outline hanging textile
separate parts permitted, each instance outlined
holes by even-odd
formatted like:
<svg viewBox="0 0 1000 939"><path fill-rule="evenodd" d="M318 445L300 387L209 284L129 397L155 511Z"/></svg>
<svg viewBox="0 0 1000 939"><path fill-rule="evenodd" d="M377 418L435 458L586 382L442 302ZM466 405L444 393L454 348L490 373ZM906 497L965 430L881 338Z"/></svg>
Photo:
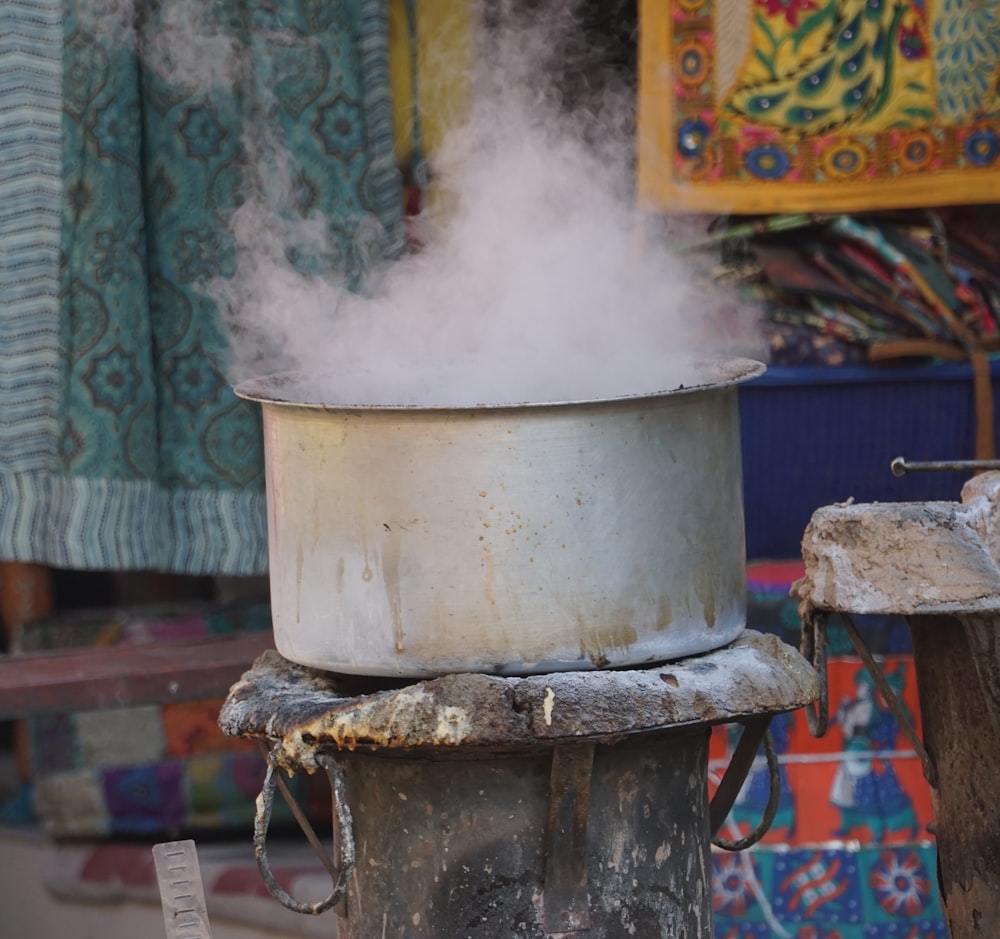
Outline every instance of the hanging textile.
<svg viewBox="0 0 1000 939"><path fill-rule="evenodd" d="M847 211L988 202L1000 184L1000 102L996 78L1000 55L1000 2L992 0L640 0L640 190L652 209L739 213Z"/></svg>
<svg viewBox="0 0 1000 939"><path fill-rule="evenodd" d="M403 199L393 153L386 14L381 0L243 2L136 4L138 20L122 19L121 5L79 0L9 0L0 6L0 512L0 559L91 569L153 569L195 574L257 574L267 569L261 435L256 407L235 397L225 374L226 340L211 285L235 276L237 246L229 224L261 170L253 159L265 125L284 150L271 156L294 180L286 211L301 219L323 219L329 250L293 261L316 273L334 272L350 286L358 277L354 239L360 218L377 220L378 249L389 254L399 242ZM198 14L200 32L185 35L184 10Z"/></svg>

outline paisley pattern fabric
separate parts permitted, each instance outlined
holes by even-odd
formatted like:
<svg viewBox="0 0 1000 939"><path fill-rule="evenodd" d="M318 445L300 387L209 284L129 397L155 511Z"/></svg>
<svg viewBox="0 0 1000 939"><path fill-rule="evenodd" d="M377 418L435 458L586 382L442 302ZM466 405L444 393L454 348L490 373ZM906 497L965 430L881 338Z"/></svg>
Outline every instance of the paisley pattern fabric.
<svg viewBox="0 0 1000 939"><path fill-rule="evenodd" d="M958 119L983 107L995 91L997 66L1000 61L1000 3L995 0L940 0L940 8L933 25L934 56L938 87L937 102L939 110L950 118Z"/></svg>
<svg viewBox="0 0 1000 939"><path fill-rule="evenodd" d="M645 199L656 208L727 212L849 211L986 202L1000 181L1000 95L996 77L1000 59L1000 2L996 0L641 0L640 188Z"/></svg>
<svg viewBox="0 0 1000 939"><path fill-rule="evenodd" d="M295 187L286 211L304 219L325 218L333 248L323 256L294 257L299 266L357 280L357 219L375 219L377 238L365 250L391 250L401 225L402 195L392 153L386 15L380 0L172 3L137 4L138 21L122 20L121 4L92 0L10 0L0 7L0 332L0 558L35 561L64 567L168 570L187 573L255 574L266 570L262 445L257 407L234 397L225 375L226 339L209 285L235 274L237 249L230 222L260 170L247 137L267 125L283 147ZM187 35L176 13L196 9L208 37ZM206 73L210 80L194 80L192 68Z"/></svg>

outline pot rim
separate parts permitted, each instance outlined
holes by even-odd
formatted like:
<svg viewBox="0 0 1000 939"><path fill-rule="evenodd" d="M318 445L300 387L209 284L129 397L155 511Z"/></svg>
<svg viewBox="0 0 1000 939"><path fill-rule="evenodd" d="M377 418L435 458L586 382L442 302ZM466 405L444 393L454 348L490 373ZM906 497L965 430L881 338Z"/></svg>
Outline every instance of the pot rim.
<svg viewBox="0 0 1000 939"><path fill-rule="evenodd" d="M290 370L280 371L241 381L234 386L234 393L240 398L260 404L330 411L371 412L428 412L493 411L515 409L539 409L630 402L711 391L742 383L759 377L767 370L764 363L747 357L729 356L720 358L693 361L687 366L694 370L698 380L693 383L679 383L675 388L594 398L519 402L493 402L470 404L363 404L320 400L323 380L334 373L304 370Z"/></svg>

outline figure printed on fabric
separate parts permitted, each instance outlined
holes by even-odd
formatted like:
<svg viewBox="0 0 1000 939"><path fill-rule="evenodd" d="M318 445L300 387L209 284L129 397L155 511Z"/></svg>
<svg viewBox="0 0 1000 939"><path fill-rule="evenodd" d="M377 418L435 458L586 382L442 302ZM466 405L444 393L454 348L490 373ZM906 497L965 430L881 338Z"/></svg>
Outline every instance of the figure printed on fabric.
<svg viewBox="0 0 1000 939"><path fill-rule="evenodd" d="M876 691L872 678L866 668L860 665L855 677L855 695L842 701L832 721L841 728L844 738L844 753L832 783L829 800L840 812L841 823L835 834L839 837L849 837L856 827L867 826L875 840L884 841L888 836L903 833L914 839L920 831L911 800L899 781L891 760L879 755L898 749L899 725L887 704ZM905 684L905 668L901 662L886 677L898 697Z"/></svg>

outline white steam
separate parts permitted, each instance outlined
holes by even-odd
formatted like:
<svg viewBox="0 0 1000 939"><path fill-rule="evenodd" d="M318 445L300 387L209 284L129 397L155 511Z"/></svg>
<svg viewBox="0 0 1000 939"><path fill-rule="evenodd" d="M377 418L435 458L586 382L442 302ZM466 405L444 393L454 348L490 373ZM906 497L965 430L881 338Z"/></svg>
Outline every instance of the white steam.
<svg viewBox="0 0 1000 939"><path fill-rule="evenodd" d="M256 189L235 215L233 233L239 247L236 277L211 284L230 334L229 374L234 382L290 369L329 376L328 403L438 406L582 400L669 390L690 380L690 362L746 349L755 327L734 298L714 295L693 280L689 261L672 253L662 224L650 224L636 208L632 189L634 89L626 83L577 81L572 102L551 82L549 66L570 47L580 48L569 0L534 3L531 20L522 27L484 30L476 58L472 112L453 128L431 162L437 196L421 220L424 249L387 264L372 264L361 291L350 292L337 269L324 276L299 274L287 260L290 246L322 257L331 250L327 220L314 215L302 221L293 208L291 175L272 128L252 127L243 145L256 165ZM209 68L206 85L216 85L237 69L226 36L208 28L196 44L177 41L180 20L168 19L161 41L147 44L153 63L193 74L196 59ZM375 218L353 218L355 267L385 235ZM175 0L178 10L192 8L187 0Z"/></svg>

